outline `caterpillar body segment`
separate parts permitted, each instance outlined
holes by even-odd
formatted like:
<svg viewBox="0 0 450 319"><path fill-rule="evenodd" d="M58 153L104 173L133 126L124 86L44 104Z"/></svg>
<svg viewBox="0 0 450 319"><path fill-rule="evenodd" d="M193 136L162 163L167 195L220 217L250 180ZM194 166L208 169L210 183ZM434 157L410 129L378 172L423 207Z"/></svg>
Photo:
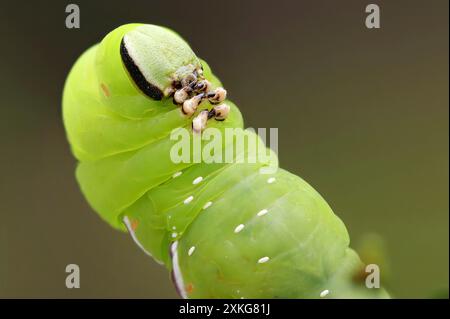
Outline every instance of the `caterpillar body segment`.
<svg viewBox="0 0 450 319"><path fill-rule="evenodd" d="M100 42L82 54L68 75L63 94L63 118L69 142L78 163L76 176L83 193L95 211L114 228L128 231L142 250L171 271L173 280L182 298L359 298L389 297L383 289L367 289L362 281L354 281L354 274L361 270L363 265L356 253L350 249L347 230L322 197L302 179L282 169L266 174L261 168L278 166L277 158L251 130L243 130L243 120L238 107L226 98L226 92L205 61L198 58L185 41L171 30L151 25L129 24L115 29ZM224 153L240 139L255 137L257 147L233 152L230 161L215 162L195 161L196 154L207 151L204 143L199 150L190 145L188 161L173 161L173 151L179 142L172 137L187 131L191 141L202 137L206 127L215 129L223 136L227 129L235 129L235 134L231 140L224 140L213 154Z"/></svg>

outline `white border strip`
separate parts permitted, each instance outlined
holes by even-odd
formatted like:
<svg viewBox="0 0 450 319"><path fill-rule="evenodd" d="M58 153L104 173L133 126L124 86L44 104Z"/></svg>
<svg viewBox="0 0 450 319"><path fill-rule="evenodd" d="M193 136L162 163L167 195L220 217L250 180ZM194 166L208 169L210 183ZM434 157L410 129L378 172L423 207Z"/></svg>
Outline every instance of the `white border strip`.
<svg viewBox="0 0 450 319"><path fill-rule="evenodd" d="M188 298L184 285L183 279L180 268L178 258L178 250L177 252L178 245L178 241L174 241L176 242L173 242L170 249L171 249L172 261L172 272L175 285L179 293L183 299L188 299Z"/></svg>
<svg viewBox="0 0 450 319"><path fill-rule="evenodd" d="M124 216L123 221L123 222L125 225L133 240L142 251L147 255L153 258L152 254L147 251L139 241L135 233L132 228L131 223L128 217L129 216ZM154 258L159 264L163 264L162 263Z"/></svg>

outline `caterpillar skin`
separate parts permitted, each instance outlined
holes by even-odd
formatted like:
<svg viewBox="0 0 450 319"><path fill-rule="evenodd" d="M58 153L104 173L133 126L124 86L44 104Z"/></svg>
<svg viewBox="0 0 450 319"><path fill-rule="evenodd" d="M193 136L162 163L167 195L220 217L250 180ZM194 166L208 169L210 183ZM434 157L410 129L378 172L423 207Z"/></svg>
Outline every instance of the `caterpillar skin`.
<svg viewBox="0 0 450 319"><path fill-rule="evenodd" d="M99 43L82 54L68 75L63 94L63 120L72 151L79 162L76 171L76 177L83 193L94 210L113 227L130 233L137 244L149 255L169 269L179 294L185 298L379 298L389 296L383 289L367 289L363 281L354 279L363 266L357 254L349 248L349 237L344 225L320 195L302 179L280 168L271 174L263 174L260 169L277 161L276 156L271 152L270 162L257 160L252 163L174 163L170 157L170 149L178 142L170 138L171 131L184 128L192 131L192 117L186 116L178 105L174 104L171 86L176 76L202 69L204 78L210 82L213 89L221 85L205 62L196 57L186 42L171 30L153 25L129 24L113 30ZM229 116L223 121L208 120L207 126L216 128L222 132L227 128L244 128L240 110L228 99ZM206 100L201 103L194 116L202 109L210 110L215 106ZM245 155L256 157L250 149ZM235 159L244 154L235 154ZM255 133L242 131L250 135Z"/></svg>

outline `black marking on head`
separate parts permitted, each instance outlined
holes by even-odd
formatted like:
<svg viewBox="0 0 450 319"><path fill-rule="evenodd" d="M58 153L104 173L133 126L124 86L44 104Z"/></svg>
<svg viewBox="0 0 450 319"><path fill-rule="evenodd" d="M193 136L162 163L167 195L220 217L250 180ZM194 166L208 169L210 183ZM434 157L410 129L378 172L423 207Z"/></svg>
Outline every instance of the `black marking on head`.
<svg viewBox="0 0 450 319"><path fill-rule="evenodd" d="M145 78L142 73L134 62L132 58L128 53L126 46L125 45L123 37L120 46L120 52L122 60L128 72L135 83L144 94L155 100L161 100L163 97L163 92L157 87L149 83Z"/></svg>

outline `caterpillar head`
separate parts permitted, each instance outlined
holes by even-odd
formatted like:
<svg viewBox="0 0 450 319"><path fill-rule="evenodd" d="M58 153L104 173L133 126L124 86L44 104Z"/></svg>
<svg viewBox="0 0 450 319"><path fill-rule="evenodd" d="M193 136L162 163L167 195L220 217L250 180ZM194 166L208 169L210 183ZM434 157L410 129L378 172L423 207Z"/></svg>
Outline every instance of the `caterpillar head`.
<svg viewBox="0 0 450 319"><path fill-rule="evenodd" d="M154 100L160 100L171 95L178 89L182 87L186 87L192 83L196 83L198 78L202 76L203 72L201 63L187 43L175 33L165 28L151 25L141 25L128 32L123 36L120 47L120 52L122 60L131 78L143 93Z"/></svg>
<svg viewBox="0 0 450 319"><path fill-rule="evenodd" d="M213 90L211 84L205 77L203 73L203 68L200 61L185 41L173 32L167 29L151 25L141 25L126 33L121 40L120 49L121 58L132 80L143 93L152 99L159 101L166 97L172 96L175 104L182 105L181 109L185 115L192 116L203 99L207 99L212 104L221 103L226 97L226 90L220 87Z"/></svg>
<svg viewBox="0 0 450 319"><path fill-rule="evenodd" d="M143 24L128 24L115 29L104 38L98 47L95 62L96 76L101 103L117 113L127 118L139 119L166 112L168 106L179 105L182 116L189 118L197 114L199 105L206 101L203 106L210 109L216 104L221 103L226 97L226 91L220 87L220 82L212 73L206 62L197 57L186 41L173 31L159 26Z"/></svg>

